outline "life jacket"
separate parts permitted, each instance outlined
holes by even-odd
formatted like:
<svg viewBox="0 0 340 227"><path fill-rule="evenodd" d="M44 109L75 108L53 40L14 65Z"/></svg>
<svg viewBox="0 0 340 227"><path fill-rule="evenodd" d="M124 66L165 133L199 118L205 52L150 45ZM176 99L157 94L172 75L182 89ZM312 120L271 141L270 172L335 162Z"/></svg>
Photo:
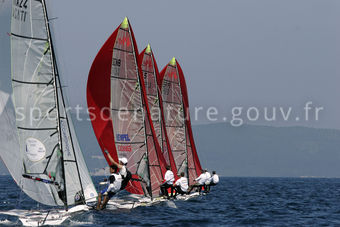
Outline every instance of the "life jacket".
<svg viewBox="0 0 340 227"><path fill-rule="evenodd" d="M121 188L120 190L126 189L125 188L130 180L131 180L132 176L131 172L130 171L126 169L126 177L125 177L122 175L121 174L122 178Z"/></svg>

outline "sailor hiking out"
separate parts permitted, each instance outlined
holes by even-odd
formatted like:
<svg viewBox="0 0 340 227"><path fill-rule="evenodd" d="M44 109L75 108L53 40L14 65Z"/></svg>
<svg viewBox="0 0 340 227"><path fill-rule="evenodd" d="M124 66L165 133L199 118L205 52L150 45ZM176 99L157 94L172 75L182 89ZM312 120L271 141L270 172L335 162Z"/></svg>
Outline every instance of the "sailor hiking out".
<svg viewBox="0 0 340 227"><path fill-rule="evenodd" d="M177 194L183 195L187 193L188 187L188 180L185 176L184 172L181 172L180 177L175 183L175 193L174 197L176 198Z"/></svg>
<svg viewBox="0 0 340 227"><path fill-rule="evenodd" d="M105 208L108 202L117 192L121 190L122 178L121 174L118 173L117 168L115 165L111 165L110 168L110 175L109 179L108 186L98 194L98 200L96 209L99 210L101 210ZM101 197L104 196L103 198Z"/></svg>
<svg viewBox="0 0 340 227"><path fill-rule="evenodd" d="M101 210L105 208L109 200L116 194L121 190L125 189L125 188L130 180L132 175L131 174L126 167L127 163L128 163L126 158L120 158L118 163L113 159L106 149L105 152L107 156L112 164L110 167L110 173L109 182L107 182L108 186L98 194L98 200L96 209ZM104 196L104 198L101 197Z"/></svg>
<svg viewBox="0 0 340 227"><path fill-rule="evenodd" d="M209 184L207 185L206 186L206 192L210 192L210 187L212 186L216 186L219 182L219 177L216 173L216 171L214 171L213 170L212 175L209 180Z"/></svg>
<svg viewBox="0 0 340 227"><path fill-rule="evenodd" d="M210 184L212 180L211 175L209 171L205 170L205 174L206 180L204 184L204 192L208 192L208 189Z"/></svg>
<svg viewBox="0 0 340 227"><path fill-rule="evenodd" d="M128 162L127 158L124 157L119 159L119 163L116 162L111 156L108 152L106 149L105 152L111 163L119 169L119 174L120 174L122 178L122 182L120 190L126 189L125 188L130 180L131 180L132 176L132 174L128 170L126 166Z"/></svg>
<svg viewBox="0 0 340 227"><path fill-rule="evenodd" d="M194 188L198 188L199 192L203 191L202 190L202 186L203 188L207 179L206 176L206 174L207 170L203 170L202 168L201 173L201 175L193 181L197 182L196 183L190 186L188 190L188 195L193 189Z"/></svg>
<svg viewBox="0 0 340 227"><path fill-rule="evenodd" d="M160 190L161 188L162 195L167 197L167 199L170 199L168 191L168 188L171 188L171 197L173 197L173 184L175 179L174 176L173 172L171 171L171 167L169 166L166 167L167 170L164 176L164 183L162 184Z"/></svg>

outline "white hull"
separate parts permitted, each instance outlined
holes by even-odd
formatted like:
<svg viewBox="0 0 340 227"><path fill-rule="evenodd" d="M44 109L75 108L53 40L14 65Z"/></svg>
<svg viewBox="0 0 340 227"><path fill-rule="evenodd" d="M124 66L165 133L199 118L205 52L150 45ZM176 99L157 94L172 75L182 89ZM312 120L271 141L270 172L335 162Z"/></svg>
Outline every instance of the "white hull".
<svg viewBox="0 0 340 227"><path fill-rule="evenodd" d="M24 226L31 226L54 225L60 225L66 220L71 217L76 213L80 212L87 211L89 210L87 206L85 205L79 205L69 209L68 211L62 210L49 210L51 211L44 210L38 211L40 210L33 211L35 210L23 210L15 209L7 211L1 211L0 214L1 214L13 216L17 216Z"/></svg>
<svg viewBox="0 0 340 227"><path fill-rule="evenodd" d="M150 198L138 195L136 195L132 194L121 198L114 198L109 201L107 205L106 209L112 210L119 209L133 209L137 207L144 206L150 206L158 204L163 202L170 201L162 197L157 197L152 199ZM175 200L170 200L172 201L181 200L185 201L199 196L200 194L196 192L189 195L178 195Z"/></svg>

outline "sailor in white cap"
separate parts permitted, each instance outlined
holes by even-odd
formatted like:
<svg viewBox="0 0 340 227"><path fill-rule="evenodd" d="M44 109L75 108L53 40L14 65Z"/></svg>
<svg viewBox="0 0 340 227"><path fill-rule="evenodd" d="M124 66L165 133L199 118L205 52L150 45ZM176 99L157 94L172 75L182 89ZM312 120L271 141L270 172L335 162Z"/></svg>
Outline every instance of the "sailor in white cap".
<svg viewBox="0 0 340 227"><path fill-rule="evenodd" d="M116 162L111 156L106 149L105 152L111 163L116 166L119 170L119 174L121 175L123 180L122 181L121 190L123 190L127 185L129 181L132 177L131 173L128 171L126 166L128 162L127 158L124 157L120 158L119 159L119 163Z"/></svg>

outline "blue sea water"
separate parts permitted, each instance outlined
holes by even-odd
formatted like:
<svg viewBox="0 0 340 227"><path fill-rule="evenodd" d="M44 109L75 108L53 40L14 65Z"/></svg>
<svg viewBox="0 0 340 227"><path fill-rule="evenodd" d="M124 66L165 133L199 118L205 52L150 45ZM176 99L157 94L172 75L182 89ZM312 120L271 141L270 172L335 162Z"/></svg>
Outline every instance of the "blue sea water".
<svg viewBox="0 0 340 227"><path fill-rule="evenodd" d="M152 225L165 226L192 226L196 225L209 226L241 226L245 225L260 226L283 226L340 225L340 179L304 178L238 178L221 178L220 184L212 188L211 193L207 195L198 197L187 201L174 201L177 208L173 208L166 203L162 203L151 207L139 207L129 210L115 210L91 211L77 215L66 221L63 226L122 226L126 225L133 226L148 226ZM18 188L10 176L0 176L1 189L0 194L0 210L8 210L16 208L27 209L37 208L37 203L27 198ZM20 225L18 218L0 214L0 225ZM95 182L99 182L103 177L94 177ZM40 205L41 209L47 208Z"/></svg>

